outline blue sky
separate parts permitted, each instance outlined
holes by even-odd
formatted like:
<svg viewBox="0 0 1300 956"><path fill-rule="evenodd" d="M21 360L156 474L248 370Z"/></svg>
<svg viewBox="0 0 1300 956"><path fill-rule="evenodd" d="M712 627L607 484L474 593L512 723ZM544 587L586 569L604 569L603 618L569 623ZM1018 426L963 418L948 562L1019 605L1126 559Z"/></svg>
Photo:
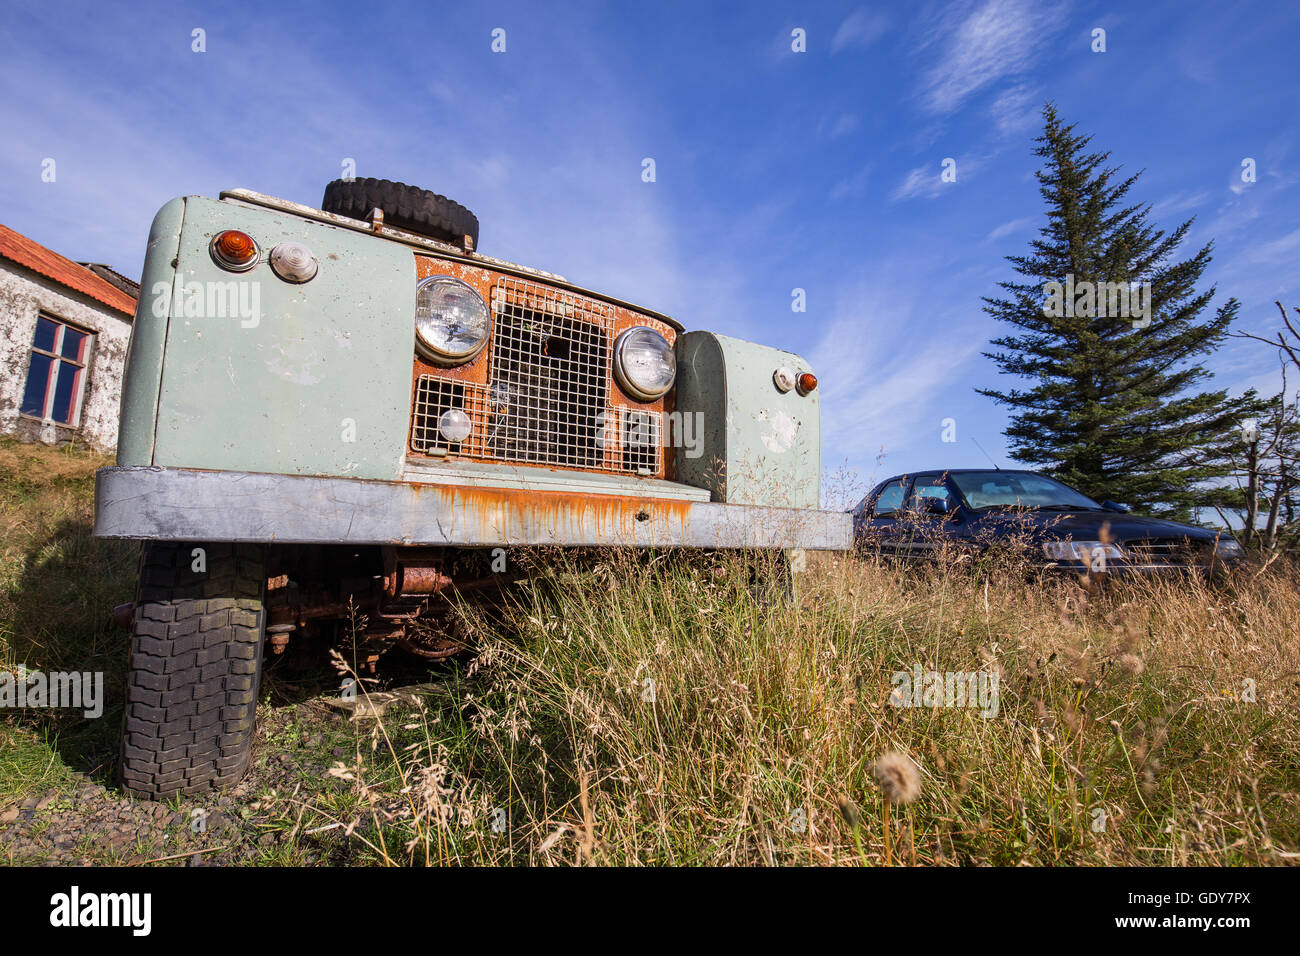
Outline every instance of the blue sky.
<svg viewBox="0 0 1300 956"><path fill-rule="evenodd" d="M1031 148L1046 98L1128 171L1146 170L1135 191L1166 229L1195 215L1186 251L1214 238L1218 252L1206 279L1242 301L1242 328L1263 333L1277 326L1276 298L1299 305L1295 276L1300 251L1299 6L1271 3L1096 4L985 0L957 3L555 3L84 4L9 0L0 34L0 173L5 184L0 221L75 259L103 261L137 277L151 216L170 197L243 186L313 205L351 157L358 173L427 186L467 204L482 220L480 249L672 314L685 323L793 350L809 357L822 382L824 468L847 466L859 485L916 467L985 465L975 440L1004 465L1004 411L973 391L1001 380L981 351L1000 329L980 308L1044 219ZM1263 346L1234 342L1211 360L1218 386L1276 390L1277 363ZM792 289L806 289L807 312L791 312ZM1241 161L1256 160L1257 182L1241 182ZM941 442L943 419L955 419L957 442ZM956 160L956 183L940 180L944 159ZM191 50L193 29L206 30L206 53ZM806 53L791 50L793 29L806 30ZM41 181L43 159L56 160L56 182ZM643 158L655 159L656 182L642 182ZM1093 53L1093 29L1106 30L1106 52ZM490 50L495 28L505 29L506 52Z"/></svg>

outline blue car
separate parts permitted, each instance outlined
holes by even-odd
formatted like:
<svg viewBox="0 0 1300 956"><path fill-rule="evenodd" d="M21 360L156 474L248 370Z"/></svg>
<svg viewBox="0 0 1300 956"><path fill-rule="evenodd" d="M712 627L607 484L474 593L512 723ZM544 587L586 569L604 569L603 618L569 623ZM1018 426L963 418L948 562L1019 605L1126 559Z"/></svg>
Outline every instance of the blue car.
<svg viewBox="0 0 1300 956"><path fill-rule="evenodd" d="M998 545L1024 549L1046 568L1083 573L1145 573L1203 568L1207 570L1238 562L1244 555L1241 546L1228 531L1203 528L1167 520L1130 514L1127 508L1111 501L1097 502L1053 478L1025 470L948 469L897 475L877 485L852 511L856 544L892 558L913 559L932 557L940 550L955 547L976 553Z"/></svg>

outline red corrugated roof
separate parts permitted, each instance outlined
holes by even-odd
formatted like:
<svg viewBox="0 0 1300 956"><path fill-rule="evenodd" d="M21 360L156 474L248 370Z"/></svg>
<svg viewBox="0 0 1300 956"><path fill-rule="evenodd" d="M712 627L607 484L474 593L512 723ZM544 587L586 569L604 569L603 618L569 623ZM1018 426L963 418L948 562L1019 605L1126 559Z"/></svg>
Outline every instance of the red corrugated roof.
<svg viewBox="0 0 1300 956"><path fill-rule="evenodd" d="M10 260L130 316L135 312L136 300L109 282L85 268L0 223L0 257Z"/></svg>

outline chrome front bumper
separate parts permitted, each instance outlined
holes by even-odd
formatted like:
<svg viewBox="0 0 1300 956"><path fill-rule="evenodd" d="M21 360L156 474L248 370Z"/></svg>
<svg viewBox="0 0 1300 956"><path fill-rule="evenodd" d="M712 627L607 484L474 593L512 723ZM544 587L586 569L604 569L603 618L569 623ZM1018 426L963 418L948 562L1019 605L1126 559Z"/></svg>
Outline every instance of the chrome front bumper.
<svg viewBox="0 0 1300 956"><path fill-rule="evenodd" d="M591 494L495 487L134 466L102 468L97 474L94 534L98 537L155 540L338 544L501 546L659 547L848 550L852 547L851 517L844 513L608 494Z"/></svg>

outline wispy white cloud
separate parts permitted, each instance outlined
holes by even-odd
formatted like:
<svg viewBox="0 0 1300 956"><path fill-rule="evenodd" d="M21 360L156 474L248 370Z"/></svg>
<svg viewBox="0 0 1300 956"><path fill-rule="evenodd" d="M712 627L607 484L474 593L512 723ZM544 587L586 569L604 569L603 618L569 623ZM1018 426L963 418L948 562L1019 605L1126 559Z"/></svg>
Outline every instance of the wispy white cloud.
<svg viewBox="0 0 1300 956"><path fill-rule="evenodd" d="M953 19L953 25L943 32L935 62L925 74L922 84L922 101L933 112L948 113L958 108L972 94L1000 80L1027 72L1051 46L1051 41L1064 25L1064 4L1041 4L1026 0L985 0L976 6L969 6Z"/></svg>
<svg viewBox="0 0 1300 956"><path fill-rule="evenodd" d="M1234 244L1249 241L1265 208L1256 195L1248 195L1241 197L1229 197L1215 208L1209 218L1198 218L1185 238L1185 248L1197 248L1213 240L1218 251L1217 258L1220 268L1231 268L1230 257Z"/></svg>
<svg viewBox="0 0 1300 956"><path fill-rule="evenodd" d="M1025 217L1006 222L991 230L985 238L983 243L990 243L1027 229L1039 221L1036 217Z"/></svg>
<svg viewBox="0 0 1300 956"><path fill-rule="evenodd" d="M842 21L832 38L830 49L833 54L851 46L867 46L884 34L888 27L888 21L884 16L876 12L863 8L851 14Z"/></svg>
<svg viewBox="0 0 1300 956"><path fill-rule="evenodd" d="M855 114L844 113L837 118L831 130L830 135L831 139L837 139L841 137L855 132L860 128L861 120L859 116Z"/></svg>
<svg viewBox="0 0 1300 956"><path fill-rule="evenodd" d="M1002 91L990 106L989 112L997 130L1005 135L1017 134L1035 126L1038 122L1041 98L1025 84L1019 84Z"/></svg>
<svg viewBox="0 0 1300 956"><path fill-rule="evenodd" d="M945 166L938 161L911 169L890 194L890 202L896 202L917 198L937 198L947 190L955 188L965 178L982 166L987 157L981 158L954 158L955 165L951 167L956 177L951 181L944 181Z"/></svg>
<svg viewBox="0 0 1300 956"><path fill-rule="evenodd" d="M911 169L891 194L891 201L899 201L919 197L936 198L944 186L954 184L941 182L941 172L932 165L926 165Z"/></svg>
<svg viewBox="0 0 1300 956"><path fill-rule="evenodd" d="M1210 199L1210 194L1206 189L1179 191L1153 204L1151 214L1156 219L1188 211L1204 204Z"/></svg>
<svg viewBox="0 0 1300 956"><path fill-rule="evenodd" d="M429 94L442 103L450 105L456 103L456 93L448 83L440 79L433 79L426 84L426 88Z"/></svg>
<svg viewBox="0 0 1300 956"><path fill-rule="evenodd" d="M1244 257L1247 261L1255 263L1272 264L1287 262L1294 262L1300 252L1300 228L1265 242L1251 243Z"/></svg>

